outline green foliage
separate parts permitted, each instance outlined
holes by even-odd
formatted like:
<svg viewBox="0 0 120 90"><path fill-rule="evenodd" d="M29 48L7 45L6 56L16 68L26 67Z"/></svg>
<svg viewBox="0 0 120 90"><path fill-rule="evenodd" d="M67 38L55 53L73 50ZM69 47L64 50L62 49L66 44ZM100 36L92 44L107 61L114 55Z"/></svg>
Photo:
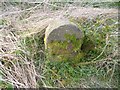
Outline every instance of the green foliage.
<svg viewBox="0 0 120 90"><path fill-rule="evenodd" d="M46 58L45 55L51 56L46 53L48 52L44 50L44 39L43 41L44 36L42 36L38 33L29 37L25 37L25 38L21 40L21 45L18 46L22 49L19 49L12 53L19 57L20 55L23 56L23 60L26 59L30 59L34 61L37 74L38 74L45 77L41 79L41 77L37 76L36 78L38 82L38 86L43 86L43 85L55 87L81 87L80 84L86 86L94 88L94 87L98 88L99 87L117 87L118 84L120 88L119 79L120 74L119 71L119 66L114 68L114 64L118 64L117 61L119 58L117 52L118 54L118 35L115 33L118 33L118 18L115 18L110 16L109 18L103 15L98 15L100 16L93 18L95 19L85 18L79 18L79 17L76 19L72 17L70 20L78 25L79 28L83 31L85 35L82 42L82 40L80 40L76 39L75 35L65 35L65 36L67 40L63 42L52 42L50 46L54 49L50 53L55 57L52 58L56 61L49 61L49 58ZM88 2L85 1L81 2L74 2L74 0L59 0L64 2L55 2L55 0L49 0L54 2L44 4L46 3L38 3L18 2L22 0L6 0L9 2L2 2L2 9L6 15L2 15L7 19L0 19L0 26L7 25L1 29L5 30L4 29L9 32L10 31L16 29L22 29L21 26L14 25L11 30L11 24L11 20L14 22L14 19L26 20L27 19L28 21L32 19L37 22L38 21L42 19L33 16L32 18L31 14L35 15L34 14L35 10L43 9L45 5L46 9L44 9L48 11L47 9L54 10L66 9L67 6L68 8L70 3L74 6L90 7L99 8L117 8L120 6L120 2L109 2L95 1L91 0ZM10 90L12 90L13 86L12 84L4 81L3 79L3 75L0 69L0 89L3 88ZM11 70L12 66L10 62L11 59L8 58L3 60L0 59L1 62L4 63L4 66ZM70 11L68 10L65 12L66 16L64 17L68 16L70 16L66 13ZM20 61L19 62L21 66L22 63L23 67L24 62ZM27 28L27 24L25 24L25 27L23 24L23 28ZM22 35L26 34L24 33L31 33L29 32L22 32ZM80 80L85 79L85 84ZM16 64L16 60L12 60L14 64ZM14 16L13 20L12 20L11 13L13 13L12 15ZM20 11L20 13L14 13L15 8L15 12ZM88 79L92 77L95 77L91 80ZM93 83L91 84L93 85L88 85L89 82ZM59 59L62 62L56 62ZM36 5L40 5L37 8ZM32 72L29 69L28 72ZM97 81L94 81L96 77ZM34 20L36 18L39 20ZM22 31L16 31L16 32L20 32ZM56 59L55 56L56 56L58 57ZM70 10L72 10L71 7ZM10 6L11 8L8 7ZM10 10L11 14L9 11Z"/></svg>
<svg viewBox="0 0 120 90"><path fill-rule="evenodd" d="M95 2L97 3L93 3L92 6L95 8L118 8L118 7L120 3L118 2Z"/></svg>
<svg viewBox="0 0 120 90"><path fill-rule="evenodd" d="M8 22L4 19L0 19L0 25L6 25L7 23Z"/></svg>
<svg viewBox="0 0 120 90"><path fill-rule="evenodd" d="M87 7L100 8L118 8L120 5L120 3L117 1L110 2L106 1L97 1L99 0L95 1L92 0L88 1L74 2L73 0L59 1L59 2L56 0L52 0L54 1L48 1L54 6L50 7L52 10L57 10L61 8L70 4L77 5L75 6Z"/></svg>
<svg viewBox="0 0 120 90"><path fill-rule="evenodd" d="M39 60L39 55L38 57L40 50L44 50L44 44L43 37L40 36L39 33L35 35L30 36L32 37L27 37L21 40L22 46L21 47L27 51L25 52L28 52L31 58L33 58ZM20 53L18 50L17 53Z"/></svg>
<svg viewBox="0 0 120 90"><path fill-rule="evenodd" d="M83 42L83 40L81 39L77 39L75 35L73 34L74 35L65 34L65 36L66 40L64 41L53 41L49 43L48 44L48 55L47 55L49 59L49 60L54 61L69 61L74 63L84 56L83 52L81 50L81 46Z"/></svg>
<svg viewBox="0 0 120 90"><path fill-rule="evenodd" d="M69 87L76 87L74 86L78 83L82 83L80 82L81 78L85 78L92 77L92 76L97 77L98 80L101 80L105 82L107 80L105 79L109 77L107 75L106 77L106 72L103 70L102 69L98 71L97 67L96 67L93 65L86 65L76 66L69 62L64 62L65 61L61 62L50 62L45 65L47 65L47 69L46 67L47 71L44 74L45 78L46 77L44 81L45 81L45 82L48 86L59 87L64 87L62 86Z"/></svg>
<svg viewBox="0 0 120 90"><path fill-rule="evenodd" d="M0 88L3 88L7 90L13 90L13 85L4 81L3 82L2 71L0 71Z"/></svg>
<svg viewBox="0 0 120 90"><path fill-rule="evenodd" d="M35 64L36 70L36 71L40 73L43 72L39 69L43 66L41 65L44 64L44 60L47 59L45 57L44 42L43 38L44 40L44 36L41 36L40 33L37 33L37 34L25 37L20 40L19 44L18 44L21 49L20 50L16 50L12 53L15 54L19 57L20 56L26 58L27 58L28 61L31 60L35 61L33 63ZM20 62L19 60L19 63L24 64L24 62Z"/></svg>
<svg viewBox="0 0 120 90"><path fill-rule="evenodd" d="M90 19L82 18L75 20L71 20L78 25L80 29L84 31L85 36L83 40L82 49L80 49L84 52L85 56L82 58L78 58L76 59L80 62L78 63L82 63L80 67L82 67L83 68L79 68L79 66L76 66L75 63L71 62L73 63L63 61L61 62L50 62L47 66L46 64L48 72L45 73L47 84L51 86L61 86L61 87L63 86L58 84L62 83L65 87L69 86L74 87L70 85L76 83L81 83L78 81L82 78L85 78L93 76L100 82L109 83L111 76L111 75L113 68L104 69L108 66L107 65L106 63L104 68L104 66L101 66L101 70L97 68L99 64L97 66L97 60L104 60L110 53L114 53L113 50L113 48L117 47L114 45L117 44L117 37L111 37L112 32L117 30L117 26L115 23L117 22L117 18L104 18L100 16L99 16L94 19ZM68 39L74 43L72 44L79 47L79 45L76 45L78 41L75 39L74 35ZM92 65L92 61L95 60L96 65ZM60 47L65 47L62 43ZM64 51L60 49L61 51L66 52L66 50L64 50ZM114 80L118 79L117 78L114 77ZM86 64L86 62L89 62L89 64ZM57 45L59 48L58 42ZM111 64L110 66L112 67ZM46 77L49 76L51 77ZM111 85L112 87L112 82ZM113 84L116 85L118 84ZM55 48L54 46L53 48ZM76 50L78 50L77 48ZM75 60L75 57L74 58Z"/></svg>
<svg viewBox="0 0 120 90"><path fill-rule="evenodd" d="M47 54L48 52L46 51L46 56L49 57L48 59L42 57L45 55L41 55L40 57L40 52L38 51L43 50L45 53L44 46L43 37L39 37L41 36L38 34L30 37L26 37L22 42L23 48L24 46L29 53L28 58L33 58L33 59L35 62L36 68L39 68L39 63L40 63L42 67L42 70L43 71L38 70L40 74L42 72L42 74L45 78L43 79L44 83L48 86L61 87L65 86L66 87L73 87L76 85L77 87L77 83L81 84L80 80L83 78L88 79L86 78L94 76L99 82L103 82L109 84L110 86L113 85L109 82L111 77L114 78L111 80L116 80L116 77L112 77L113 65L109 65L111 68L105 68L108 67L109 66L103 63L106 61L100 61L104 64L103 65L99 64L98 62L99 60L103 60L109 57L113 54L115 49L116 49L117 39L117 37L115 36L111 36L113 32L117 31L117 26L116 21L117 23L117 18L106 18L102 16L99 16L93 19L81 18L76 18L78 19L71 18L71 21L77 24L81 31L82 30L83 31L85 36L84 35L83 41L81 41L78 39L76 39L75 35L65 35L66 39L67 40L62 42L58 41L59 42L56 41L52 42L48 45L51 49L52 47L51 54L54 57L51 59L55 59L53 61L49 61L50 58L50 54ZM72 48L69 46L70 42L72 43ZM57 62L55 61L59 60L62 62ZM19 53L21 52L17 51L15 52ZM114 57L115 60L118 57ZM68 48L67 48L68 46L70 47ZM77 54L75 53L76 51L77 53ZM37 81L40 82L40 81L41 80ZM41 85L41 84L42 83L38 84ZM115 86L117 85L115 84L114 84ZM88 63L90 64L85 64ZM94 64L93 62L94 60Z"/></svg>
<svg viewBox="0 0 120 90"><path fill-rule="evenodd" d="M77 39L75 35L74 34L72 35L67 34L65 35L66 41L70 41L68 42L72 43L74 49L72 50L75 51L75 52L79 50L80 51L81 50L81 46L83 42L83 40L81 39Z"/></svg>
<svg viewBox="0 0 120 90"><path fill-rule="evenodd" d="M9 83L3 82L4 81L0 82L0 88L3 88L7 90L13 90L13 85Z"/></svg>

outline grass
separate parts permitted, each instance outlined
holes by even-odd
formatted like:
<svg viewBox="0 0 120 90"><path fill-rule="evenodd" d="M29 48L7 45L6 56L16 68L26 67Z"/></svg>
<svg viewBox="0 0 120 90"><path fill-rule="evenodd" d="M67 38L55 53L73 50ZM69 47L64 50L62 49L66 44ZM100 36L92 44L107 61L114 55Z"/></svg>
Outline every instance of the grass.
<svg viewBox="0 0 120 90"><path fill-rule="evenodd" d="M114 81L113 80L118 81L117 80L117 76L115 80L113 73L115 73L114 70L116 66L114 66L117 61L117 58L112 56L112 54L116 52L112 51L117 47L117 37L110 37L112 31L116 31L117 29L115 22L117 22L117 20L111 19L107 18L109 19L103 20L103 19L98 17L98 18L94 19L97 20L93 22L91 19L91 21L87 20L84 22L79 23L80 20L77 22L80 28L81 27L83 28L81 29L85 32L86 36L88 36L94 41L95 47L93 50L88 50L90 51L86 52L86 56L83 57L85 58L80 59L78 64L77 65L69 62L49 62L47 66L45 67L49 68L46 70L49 71L45 73L47 83L48 81L49 83L49 85L56 87L56 86L59 87L80 87L76 85L78 84L76 83L81 83L80 81L82 78L93 77L97 78L97 82L95 83L94 83L93 87L108 87L110 86L102 85L97 85L98 80L100 83L103 82L107 84L108 82L111 87ZM93 27L91 29L91 25L92 23ZM87 42L87 44L91 43L92 42ZM117 86L117 82L116 83L115 87ZM106 24L102 26L101 26L102 24ZM111 60L108 59L111 58ZM116 41L116 46L115 44ZM50 76L52 77L47 77ZM86 49L85 51L87 51ZM50 72L49 70L50 68ZM75 21L76 23L76 20Z"/></svg>
<svg viewBox="0 0 120 90"><path fill-rule="evenodd" d="M85 54L85 56L81 58L79 58L77 64L72 58L72 62L71 63L71 59L67 61L55 62L57 61L50 61L47 57L47 51L45 51L44 40L44 32L39 32L23 38L18 39L15 43L17 47L16 49L10 52L9 52L8 56L3 56L5 57L0 58L0 74L2 78L0 78L0 87L4 88L5 86L10 88L12 84L16 87L22 87L26 88L31 87L35 88L36 87L76 87L91 88L106 87L110 88L117 87L118 81L118 66L117 68L118 62L118 38L116 32L117 34L118 24L118 19L117 17L113 18L104 16L105 15L100 15L93 19L85 18L79 18L69 17L70 21L76 23L79 28L83 31L85 35L82 46L82 49ZM9 19L8 21L3 19L3 20L0 24L4 25L4 24L9 26ZM23 35L24 33L25 35L25 31L21 31ZM24 18L20 19L24 21ZM11 54L15 56L11 57ZM6 55L6 52L3 53ZM36 28L33 28L30 30L34 29ZM34 20L33 23L35 24Z"/></svg>
<svg viewBox="0 0 120 90"><path fill-rule="evenodd" d="M114 77L117 63L116 51L117 47L117 36L112 36L113 31L114 32L117 32L117 25L115 24L117 21L117 19L107 18L105 19L107 20L100 18L102 17L97 17L96 19L92 20L87 20L87 19L83 21L83 19L81 18L76 20L71 18L71 22L72 21L78 25L81 30L85 33L86 37L85 37L83 46L87 47L89 48L84 49L84 51L86 54L84 57L79 59L77 63L78 64L74 63L74 59L71 63L71 60L67 61L55 62L57 61L49 61L49 60L43 53L44 52L45 54L43 38L45 36L41 37L40 38L39 33L36 35L30 37L26 37L24 41L24 44L22 44L22 47L26 47L26 51L29 52L29 56L26 57L31 58L34 60L34 61L36 69L39 72L37 73L41 73L44 78L43 80L45 84L45 86L52 87L79 87L82 83L81 79L87 79L85 80L92 78L96 80L92 86L91 82L93 81L88 82L86 87L117 87L117 77ZM90 50L87 49L89 49L91 44L94 44L94 49ZM38 79L39 85L37 86L42 85ZM42 54L40 51L42 50Z"/></svg>

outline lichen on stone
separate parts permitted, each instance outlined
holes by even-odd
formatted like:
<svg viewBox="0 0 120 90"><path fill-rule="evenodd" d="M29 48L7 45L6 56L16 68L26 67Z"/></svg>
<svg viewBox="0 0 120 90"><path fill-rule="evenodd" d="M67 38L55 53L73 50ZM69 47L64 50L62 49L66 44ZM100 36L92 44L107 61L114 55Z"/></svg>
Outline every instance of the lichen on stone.
<svg viewBox="0 0 120 90"><path fill-rule="evenodd" d="M81 48L83 41L84 40L76 38L75 34L69 35L71 34L66 34L64 35L66 39L65 41L53 41L49 43L48 44L48 52L49 54L48 55L50 60L55 61L71 61L69 60L74 61L81 60L79 59L83 57L83 51L82 53Z"/></svg>

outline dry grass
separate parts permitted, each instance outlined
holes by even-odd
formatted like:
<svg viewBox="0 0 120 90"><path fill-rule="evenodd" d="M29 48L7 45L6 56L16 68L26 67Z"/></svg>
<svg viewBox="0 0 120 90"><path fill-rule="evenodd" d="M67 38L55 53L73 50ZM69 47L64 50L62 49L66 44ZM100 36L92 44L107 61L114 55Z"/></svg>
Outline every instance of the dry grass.
<svg viewBox="0 0 120 90"><path fill-rule="evenodd" d="M77 9L75 8L79 8L74 5L72 6L67 5L63 7L48 3L49 2L44 2L42 7L42 2L37 4L33 3L17 3L3 2L1 7L2 11L0 14L0 24L1 22L0 29L0 75L2 75L2 82L9 83L16 87L27 88L34 88L39 87L38 82L39 80L42 87L51 87L44 81L45 79L44 75L45 71L45 68L43 72L42 70L44 67L44 65L41 65L41 61L40 61L38 66L36 67L34 58L32 57L37 52L29 52L24 45L27 42L25 42L21 45L20 41L24 39L26 37L31 37L31 35L34 41L34 36L38 33L40 33L41 37L44 36L45 28L49 25L47 24L51 23L54 18L68 18L72 16L75 17L79 16L85 18L89 16L93 16L93 13L95 9L89 9L91 11L90 13L87 8L81 8ZM114 34L110 36L111 37L106 36L106 44L100 54L90 62L80 63L85 65L94 63L99 62L98 65L98 71L102 68L108 68L107 72L107 73L111 72L111 76L110 81L111 82L114 75L115 69L118 63L118 53L117 49L118 47L116 42L115 41L114 47L114 51L112 51L107 58L96 61L99 57L103 55L109 42L109 38L112 37L118 37L116 36L118 35ZM117 11L116 9L112 9L108 11L107 9L101 10L103 9L96 9L95 17L96 16L102 14L107 14L111 15L111 13L115 15L116 15ZM89 87L83 79L79 87L85 87L85 88ZM90 78L91 82L89 83L93 82L98 83L95 78L92 77ZM63 83L62 82L58 80L58 82L60 85L60 87L64 87ZM45 53L43 49L39 50L40 54L44 54ZM113 65L111 66L113 66L112 71L109 67L112 62ZM84 14L75 13L81 10L84 10L80 11ZM52 72L55 72L51 69L48 69ZM112 32L117 34L117 31ZM51 7L55 7L52 10ZM85 12L84 11L89 13L86 13L88 14L82 12ZM36 45L35 50L37 50L36 47L37 47ZM44 58L41 56L43 59L44 62ZM110 85L106 86L109 87L109 86ZM57 8L58 10L55 9Z"/></svg>

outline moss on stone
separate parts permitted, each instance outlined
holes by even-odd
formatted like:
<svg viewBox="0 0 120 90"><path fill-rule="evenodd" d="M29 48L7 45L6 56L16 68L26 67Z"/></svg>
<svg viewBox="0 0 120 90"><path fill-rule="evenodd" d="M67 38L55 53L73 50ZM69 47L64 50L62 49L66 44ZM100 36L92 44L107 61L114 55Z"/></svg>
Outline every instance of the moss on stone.
<svg viewBox="0 0 120 90"><path fill-rule="evenodd" d="M64 35L66 39L65 41L53 41L49 43L48 44L48 53L49 51L48 55L50 60L55 61L69 61L67 60L71 61L70 60L74 62L75 61L80 60L80 58L82 58L84 56L82 50L81 52L81 48L83 41L82 39L75 38L77 37L73 34L74 35L66 34Z"/></svg>

